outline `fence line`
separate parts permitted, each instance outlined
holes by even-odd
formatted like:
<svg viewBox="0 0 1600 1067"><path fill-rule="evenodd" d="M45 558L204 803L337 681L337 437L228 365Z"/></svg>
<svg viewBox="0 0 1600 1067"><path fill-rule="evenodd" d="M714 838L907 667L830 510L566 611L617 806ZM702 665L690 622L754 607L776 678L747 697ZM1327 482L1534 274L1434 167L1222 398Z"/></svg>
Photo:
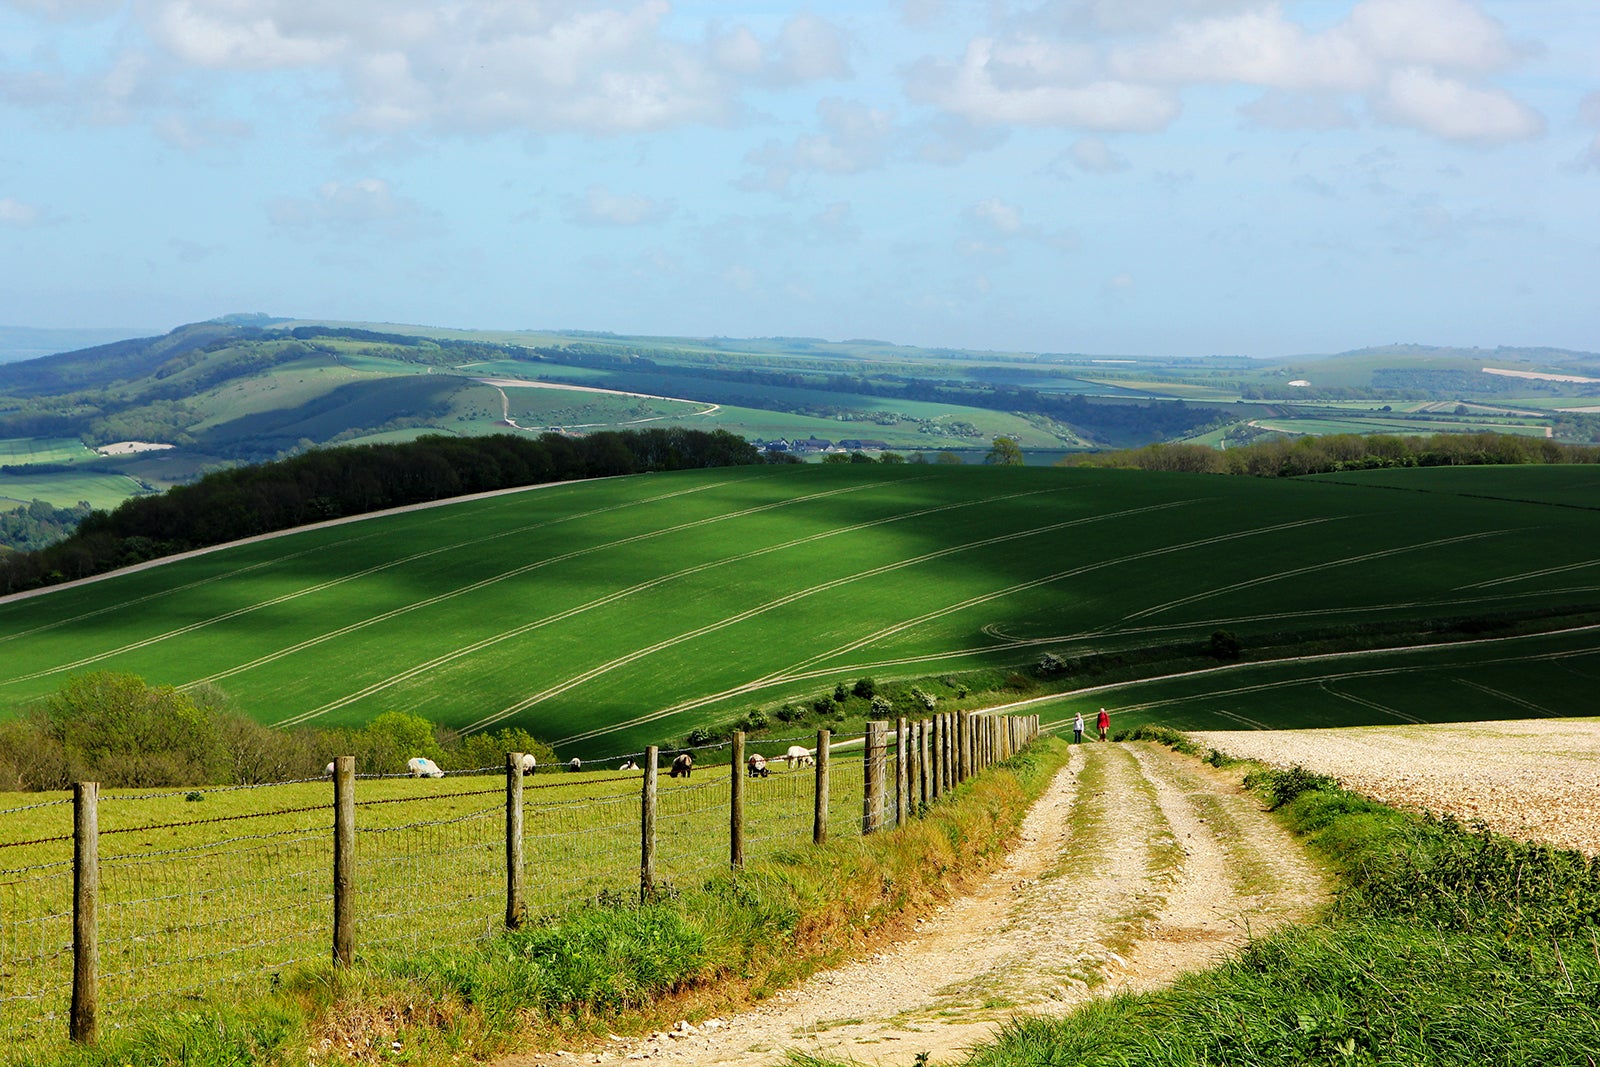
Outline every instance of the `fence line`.
<svg viewBox="0 0 1600 1067"><path fill-rule="evenodd" d="M347 966L362 954L412 952L469 944L586 900L638 900L743 863L804 849L811 842L878 832L915 818L963 780L1024 747L1038 735L1038 718L952 714L867 724L866 735L835 745L832 736L762 739L763 748L793 741L808 754L793 761L777 756L694 769L687 777L657 776L657 769L688 749L646 750L642 772L523 776L520 753L509 754L496 788L444 790L428 779L357 775L353 757L337 758L332 782L323 778L256 787L100 796L96 783L80 783L73 797L0 811L16 840L0 843L0 1039L16 1050L69 1036L83 1043L185 996L265 988L286 969L328 959ZM272 819L286 823L254 833L232 832L242 823ZM730 742L693 749L750 752L741 733ZM263 811L252 806L261 795L279 801ZM216 809L194 818L196 798Z"/></svg>

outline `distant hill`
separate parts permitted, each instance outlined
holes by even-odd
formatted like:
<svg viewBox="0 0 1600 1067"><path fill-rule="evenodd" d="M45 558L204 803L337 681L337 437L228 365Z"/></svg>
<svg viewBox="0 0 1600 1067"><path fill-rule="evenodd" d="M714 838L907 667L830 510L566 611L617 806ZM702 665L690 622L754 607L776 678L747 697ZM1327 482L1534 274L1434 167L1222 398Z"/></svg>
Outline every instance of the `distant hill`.
<svg viewBox="0 0 1600 1067"><path fill-rule="evenodd" d="M1267 362L1285 363L1378 357L1395 357L1402 360L1475 360L1490 363L1512 362L1556 366L1584 364L1600 368L1600 353L1539 346L1500 346L1492 348L1423 345L1419 344L1390 344L1328 354L1305 354Z"/></svg>

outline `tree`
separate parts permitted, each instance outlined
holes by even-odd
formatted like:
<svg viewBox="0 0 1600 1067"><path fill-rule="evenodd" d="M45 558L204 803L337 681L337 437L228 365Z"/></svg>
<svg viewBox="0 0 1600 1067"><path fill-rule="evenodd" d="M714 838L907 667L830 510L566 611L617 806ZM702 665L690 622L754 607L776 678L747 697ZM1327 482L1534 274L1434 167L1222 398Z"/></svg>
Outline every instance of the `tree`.
<svg viewBox="0 0 1600 1067"><path fill-rule="evenodd" d="M228 779L228 760L216 719L172 686L149 686L139 675L97 672L70 679L42 708L44 732L61 745L73 779L96 780L107 786L156 787L220 781Z"/></svg>
<svg viewBox="0 0 1600 1067"><path fill-rule="evenodd" d="M1024 464L1023 452L1018 442L1013 438L1005 436L998 436L994 440L991 448L984 461L988 465L1020 466Z"/></svg>
<svg viewBox="0 0 1600 1067"><path fill-rule="evenodd" d="M935 462L942 465L963 465L963 460L959 454L949 451L941 451L936 455Z"/></svg>

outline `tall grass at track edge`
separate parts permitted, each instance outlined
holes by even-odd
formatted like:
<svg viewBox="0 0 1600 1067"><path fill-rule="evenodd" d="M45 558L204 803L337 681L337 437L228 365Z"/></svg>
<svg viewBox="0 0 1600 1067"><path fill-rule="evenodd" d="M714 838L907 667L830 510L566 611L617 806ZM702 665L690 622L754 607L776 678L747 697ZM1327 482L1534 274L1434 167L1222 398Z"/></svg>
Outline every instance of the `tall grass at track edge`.
<svg viewBox="0 0 1600 1067"><path fill-rule="evenodd" d="M285 974L275 994L256 1002L201 1001L188 1010L159 1013L107 1036L97 1046L33 1050L1 1058L2 1063L43 1067L223 1067L365 1063L441 1064L488 1058L507 1051L568 1047L612 1033L639 1033L755 1001L895 933L1000 862L1014 840L1025 813L1068 759L1069 746L1047 738L950 791L905 826L865 838L842 826L825 846L799 844L774 856L688 884L662 885L648 903L609 894L534 920L473 947L412 955L361 957L347 972L319 966Z"/></svg>
<svg viewBox="0 0 1600 1067"><path fill-rule="evenodd" d="M1319 924L1287 928L1250 943L1239 954L1211 970L1184 976L1167 990L1095 1000L1063 1019L1018 1018L964 1061L966 1067L1195 1067L1220 1064L1283 1065L1594 1065L1600 1058L1600 859L1498 835L1479 824L1402 812L1340 788L1336 780L1304 771L1255 768L1245 781L1329 866L1342 886L1327 916ZM1186 736L1148 736L1182 751Z"/></svg>

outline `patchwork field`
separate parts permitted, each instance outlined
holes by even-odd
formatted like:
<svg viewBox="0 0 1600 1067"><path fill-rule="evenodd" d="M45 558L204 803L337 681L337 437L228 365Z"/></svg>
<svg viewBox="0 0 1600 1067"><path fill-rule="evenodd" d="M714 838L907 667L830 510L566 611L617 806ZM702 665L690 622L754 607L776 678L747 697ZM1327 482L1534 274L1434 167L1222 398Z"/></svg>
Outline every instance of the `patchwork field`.
<svg viewBox="0 0 1600 1067"><path fill-rule="evenodd" d="M1118 728L1143 718L1193 728L1441 721L1582 713L1600 672L1600 514L1583 508L1376 486L1102 470L869 465L717 470L560 485L279 537L0 605L0 704L15 709L78 672L111 668L178 685L218 683L262 722L361 722L386 709L409 710L465 730L519 724L580 757L626 751L756 707L805 700L842 680L924 678L942 700L956 699L960 672L1027 670L1047 651L1074 663L1063 694L1037 707L1049 720L1108 705ZM1481 471L1486 487L1521 473L1540 474L1546 495L1580 496L1593 471L1581 467ZM1237 635L1245 660L1227 664L1198 654L1217 629Z"/></svg>

